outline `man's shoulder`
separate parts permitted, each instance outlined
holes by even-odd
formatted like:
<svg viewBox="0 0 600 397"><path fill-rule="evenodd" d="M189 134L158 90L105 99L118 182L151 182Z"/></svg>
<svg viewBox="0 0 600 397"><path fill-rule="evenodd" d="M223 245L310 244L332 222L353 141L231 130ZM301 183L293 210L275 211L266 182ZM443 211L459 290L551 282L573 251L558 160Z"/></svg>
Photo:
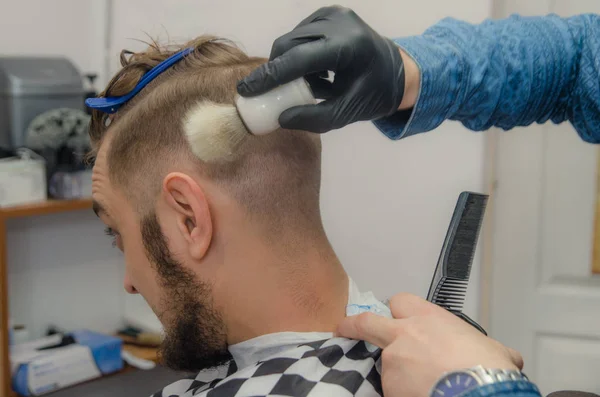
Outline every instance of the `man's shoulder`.
<svg viewBox="0 0 600 397"><path fill-rule="evenodd" d="M211 397L243 397L275 395L297 397L337 396L353 396L376 397L382 395L380 375L377 366L382 351L362 341L355 341L342 338L334 338L301 344L272 356L262 361L231 374L225 378L205 387L199 388L191 395Z"/></svg>

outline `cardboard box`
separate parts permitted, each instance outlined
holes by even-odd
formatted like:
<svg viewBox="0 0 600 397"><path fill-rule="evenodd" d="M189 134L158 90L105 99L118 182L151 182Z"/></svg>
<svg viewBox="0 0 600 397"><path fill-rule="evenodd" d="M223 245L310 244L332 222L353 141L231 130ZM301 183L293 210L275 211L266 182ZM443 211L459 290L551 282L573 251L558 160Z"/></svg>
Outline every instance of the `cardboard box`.
<svg viewBox="0 0 600 397"><path fill-rule="evenodd" d="M47 200L47 187L45 161L39 156L33 152L26 149L18 149L18 157L13 157L0 159L0 207L19 205L43 201Z"/></svg>
<svg viewBox="0 0 600 397"><path fill-rule="evenodd" d="M118 338L97 333L86 330L81 330L70 333L77 343L61 347L45 350L39 350L39 348L56 344L61 341L62 335L57 335L22 344L10 346L12 383L14 391L23 396L38 396L79 383L121 370L124 366L121 357L122 341Z"/></svg>

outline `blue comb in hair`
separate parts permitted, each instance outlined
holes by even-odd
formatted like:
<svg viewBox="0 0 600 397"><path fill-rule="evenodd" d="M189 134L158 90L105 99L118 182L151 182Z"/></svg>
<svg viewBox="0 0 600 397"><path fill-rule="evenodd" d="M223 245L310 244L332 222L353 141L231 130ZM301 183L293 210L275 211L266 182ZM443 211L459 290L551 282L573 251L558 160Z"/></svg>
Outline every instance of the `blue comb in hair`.
<svg viewBox="0 0 600 397"><path fill-rule="evenodd" d="M117 97L108 97L88 98L85 102L87 107L111 114L115 113L119 108L130 100L136 95L148 84L163 72L177 62L194 50L193 48L187 48L171 56L160 63L144 74L133 90L125 95Z"/></svg>

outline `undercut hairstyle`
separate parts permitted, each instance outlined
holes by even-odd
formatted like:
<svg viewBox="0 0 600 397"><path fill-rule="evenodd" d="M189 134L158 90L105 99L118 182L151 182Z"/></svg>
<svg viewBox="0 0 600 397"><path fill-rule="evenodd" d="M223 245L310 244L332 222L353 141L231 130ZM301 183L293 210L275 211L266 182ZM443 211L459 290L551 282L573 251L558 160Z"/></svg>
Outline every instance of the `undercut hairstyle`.
<svg viewBox="0 0 600 397"><path fill-rule="evenodd" d="M93 111L89 134L94 148L93 156L110 135L107 153L108 174L111 183L125 195L142 218L152 213L165 176L183 164L191 164L201 173L225 189L249 212L279 232L283 226L296 228L304 226L321 229L319 198L321 167L321 144L318 136L307 132L279 130L265 136L252 136L244 141L232 158L225 161L204 162L194 156L184 132L185 115L197 103L204 100L225 104L234 104L237 82L263 63L266 59L250 57L229 41L210 36L202 36L180 46L161 46L153 42L146 51L137 53L126 51L121 52L122 68L112 79L100 97L121 96L131 91L147 71L183 48L193 48L192 52L160 75L113 115L107 115L97 110Z"/></svg>

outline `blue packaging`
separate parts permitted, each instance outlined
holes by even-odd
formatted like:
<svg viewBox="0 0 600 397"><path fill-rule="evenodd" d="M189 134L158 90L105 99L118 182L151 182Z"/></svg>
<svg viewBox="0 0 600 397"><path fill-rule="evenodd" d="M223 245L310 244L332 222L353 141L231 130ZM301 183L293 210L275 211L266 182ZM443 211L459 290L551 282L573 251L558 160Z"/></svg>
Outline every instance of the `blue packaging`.
<svg viewBox="0 0 600 397"><path fill-rule="evenodd" d="M37 396L121 370L124 364L121 357L122 343L121 339L87 330L79 330L69 333L77 343L66 346L45 350L37 350L41 347L55 344L61 340L62 336L52 336L23 344L11 346L11 361L13 389L22 396Z"/></svg>

